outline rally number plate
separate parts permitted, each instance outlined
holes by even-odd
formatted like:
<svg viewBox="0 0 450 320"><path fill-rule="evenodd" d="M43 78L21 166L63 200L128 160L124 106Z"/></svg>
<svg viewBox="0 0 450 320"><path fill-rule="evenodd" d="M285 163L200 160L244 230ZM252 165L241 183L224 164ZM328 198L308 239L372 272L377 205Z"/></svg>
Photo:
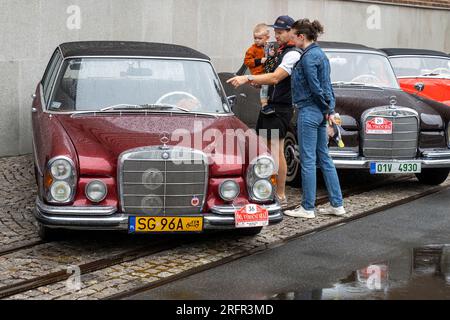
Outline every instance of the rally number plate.
<svg viewBox="0 0 450 320"><path fill-rule="evenodd" d="M201 232L203 229L203 217L171 217L167 216L161 217L141 217L138 216L134 217L129 217L129 233L154 232Z"/></svg>
<svg viewBox="0 0 450 320"><path fill-rule="evenodd" d="M372 162L370 165L370 174L400 174L417 173L421 173L421 163L417 162Z"/></svg>
<svg viewBox="0 0 450 320"><path fill-rule="evenodd" d="M258 227L265 226L269 225L268 211L267 209L255 204L249 204L235 211L235 224L236 228Z"/></svg>

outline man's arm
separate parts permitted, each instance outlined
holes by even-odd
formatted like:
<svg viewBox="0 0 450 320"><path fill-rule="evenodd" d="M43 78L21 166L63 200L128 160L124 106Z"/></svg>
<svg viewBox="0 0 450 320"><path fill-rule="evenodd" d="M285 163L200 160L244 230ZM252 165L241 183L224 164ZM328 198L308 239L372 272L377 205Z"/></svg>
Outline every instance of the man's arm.
<svg viewBox="0 0 450 320"><path fill-rule="evenodd" d="M281 68L277 68L273 73L269 73L260 75L256 75L252 76L254 80L250 83L257 85L275 85L289 76L288 72ZM233 86L238 87L242 85L250 82L247 76L237 76L228 80L227 83L231 83Z"/></svg>

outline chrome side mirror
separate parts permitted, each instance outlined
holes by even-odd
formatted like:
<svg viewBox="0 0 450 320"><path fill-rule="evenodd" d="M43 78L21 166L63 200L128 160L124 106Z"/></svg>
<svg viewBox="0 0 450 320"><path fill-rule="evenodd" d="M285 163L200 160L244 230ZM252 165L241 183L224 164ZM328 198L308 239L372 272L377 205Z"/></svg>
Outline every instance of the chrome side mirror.
<svg viewBox="0 0 450 320"><path fill-rule="evenodd" d="M418 92L422 92L425 88L425 87L424 83L420 82L418 83L416 83L414 87Z"/></svg>
<svg viewBox="0 0 450 320"><path fill-rule="evenodd" d="M232 95L227 97L228 102L230 105L232 109L233 109L236 104L237 98L237 96L236 95Z"/></svg>

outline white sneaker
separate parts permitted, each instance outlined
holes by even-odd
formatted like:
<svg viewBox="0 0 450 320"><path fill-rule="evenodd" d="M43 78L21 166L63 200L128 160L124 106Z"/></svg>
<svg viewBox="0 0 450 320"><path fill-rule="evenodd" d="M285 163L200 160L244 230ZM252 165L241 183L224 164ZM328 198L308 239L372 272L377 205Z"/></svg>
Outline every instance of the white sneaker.
<svg viewBox="0 0 450 320"><path fill-rule="evenodd" d="M306 210L301 206L293 210L288 210L284 211L284 214L288 216L300 218L305 218L310 219L315 218L314 210Z"/></svg>
<svg viewBox="0 0 450 320"><path fill-rule="evenodd" d="M334 207L330 206L329 207L323 208L318 209L318 210L320 214L329 215L341 216L345 215L346 212L343 206L338 207Z"/></svg>

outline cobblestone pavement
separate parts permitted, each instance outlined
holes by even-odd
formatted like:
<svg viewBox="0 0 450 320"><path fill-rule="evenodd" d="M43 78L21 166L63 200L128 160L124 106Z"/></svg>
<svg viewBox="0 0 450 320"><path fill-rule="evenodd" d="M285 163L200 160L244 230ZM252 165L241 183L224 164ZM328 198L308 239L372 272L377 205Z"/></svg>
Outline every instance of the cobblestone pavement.
<svg viewBox="0 0 450 320"><path fill-rule="evenodd" d="M327 216L319 216L315 219L308 221L286 217L282 223L265 228L258 236L252 237L239 236L232 233L222 233L212 238L206 238L196 242L142 258L86 274L81 277L82 289L78 291L69 291L66 280L10 297L12 299L100 299L175 275L185 271L245 252L262 250L297 234L309 231L328 224L335 223L343 218ZM42 244L34 247L5 255L0 257L0 288L12 284L49 273L64 270L70 265L78 265L92 261L142 245L149 241L149 237L131 237L125 234L115 233L102 233L79 239L81 234L74 233L67 241ZM30 156L0 159L0 171L4 172L0 186L0 243L4 245L36 238L36 229L31 212L35 196L33 175ZM400 200L422 192L431 187L421 185L415 179L346 198L347 217L359 215L365 211ZM351 175L342 179L342 184L355 185L369 179L374 180L382 178L363 175ZM288 195L291 205L300 201L300 193L298 189L288 188ZM450 185L450 179L443 184ZM151 242L156 237L151 236Z"/></svg>
<svg viewBox="0 0 450 320"><path fill-rule="evenodd" d="M31 155L16 157L0 158L0 243L1 247L9 246L15 244L22 243L25 241L38 241L37 228L32 212L36 195L34 172Z"/></svg>

